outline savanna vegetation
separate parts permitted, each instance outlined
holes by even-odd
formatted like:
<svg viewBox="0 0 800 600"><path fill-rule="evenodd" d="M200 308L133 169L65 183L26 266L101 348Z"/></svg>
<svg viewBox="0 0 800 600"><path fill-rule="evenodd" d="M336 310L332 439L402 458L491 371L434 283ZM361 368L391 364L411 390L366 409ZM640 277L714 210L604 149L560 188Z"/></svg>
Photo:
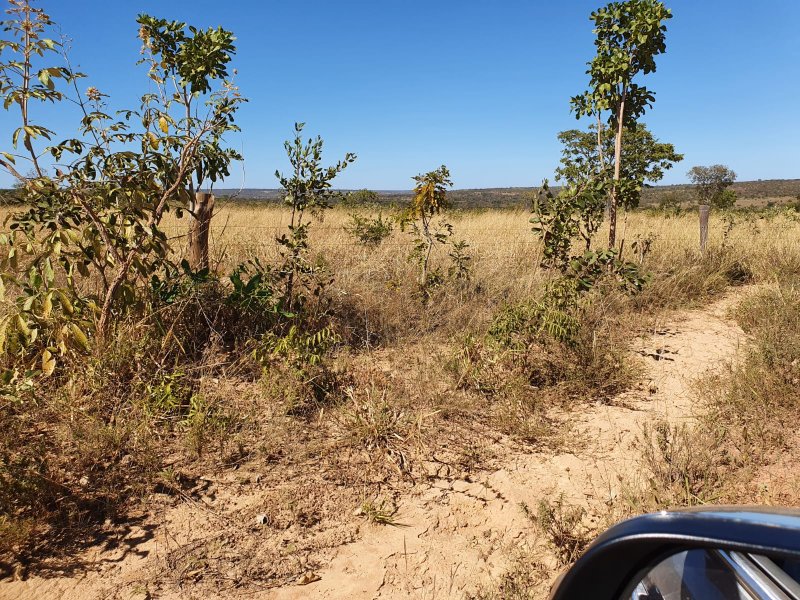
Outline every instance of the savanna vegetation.
<svg viewBox="0 0 800 600"><path fill-rule="evenodd" d="M394 524L397 496L431 475L421 465L433 457L467 476L485 465L484 440L500 438L529 449L561 447L572 416L590 402L609 402L637 382L640 367L629 347L663 311L705 304L733 286L758 286L733 315L754 340L743 361L701 389L706 411L691 430L660 427L642 434L641 455L654 487L632 489L613 517L674 505L759 500L757 478L770 465L793 458L799 352L800 215L792 205L737 212L729 193L734 177L725 167L693 168L694 194L714 205L707 252L699 252L696 214L680 201L643 209L642 195L682 158L672 144L657 140L639 120L655 96L637 82L655 69L655 57L664 52L668 8L654 0L615 2L593 14L598 39L587 91L571 100L576 116L591 116L591 127L559 134L564 147L557 188L544 184L521 207L500 211L465 210L456 206L446 165L408 178L415 186L409 200L388 208L369 190L341 194L335 179L357 156L327 157L321 137L308 137L298 122L276 176L282 203L218 201L210 227L210 254L197 262L186 238L200 217L195 194L224 179L238 154L225 143L244 98L232 79L235 49L233 33L142 15L138 20L144 93L135 107L116 106L113 96L83 83L85 76L72 70L48 16L25 0L11 0L0 50L0 88L8 115L20 123L0 154L0 167L16 178L0 238L0 350L0 573L15 576L73 557L101 534L113 535L151 508L196 500L208 473L228 472L257 463L268 509L257 517L277 538L291 528L294 547L320 548L316 533L335 520ZM575 559L590 535L578 514L560 500L542 505L534 516L564 564ZM277 549L274 558L235 576L270 586L293 580L301 569ZM76 108L76 130L56 133L36 119L42 102ZM541 574L529 564L498 584L501 597L524 597ZM206 556L203 576L212 581L232 576ZM768 501L796 503L793 489Z"/></svg>

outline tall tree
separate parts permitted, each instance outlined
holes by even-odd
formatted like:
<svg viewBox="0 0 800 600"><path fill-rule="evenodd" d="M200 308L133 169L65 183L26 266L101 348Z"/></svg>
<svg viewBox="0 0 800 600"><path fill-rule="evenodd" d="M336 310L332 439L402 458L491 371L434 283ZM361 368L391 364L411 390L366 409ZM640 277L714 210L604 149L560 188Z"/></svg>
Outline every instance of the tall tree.
<svg viewBox="0 0 800 600"><path fill-rule="evenodd" d="M666 51L664 22L673 15L659 0L626 0L622 2L612 2L592 13L590 17L594 24L596 55L588 65L590 78L589 89L571 99L571 108L577 118L589 116L597 119L598 152L602 153L603 118L615 132L613 176L610 186L609 224L609 248L616 245L616 220L619 201L635 183L622 178L623 150L623 138L626 127L630 128L654 101L654 94L645 87L634 82L636 77L656 71L655 57Z"/></svg>
<svg viewBox="0 0 800 600"><path fill-rule="evenodd" d="M660 142L652 134L643 123L635 123L625 128L624 135L626 142L622 149L620 173L620 179L633 183L623 190L619 190L618 201L626 209L638 207L642 188L646 182L653 183L660 181L663 177L665 172L683 159L683 155L676 152L672 144ZM597 125L592 125L587 132L575 129L560 132L557 137L563 145L560 165L556 170L556 180L575 185L591 178L598 178L604 181L612 180L612 174L615 170L615 152L616 134L611 130L603 127L598 148Z"/></svg>

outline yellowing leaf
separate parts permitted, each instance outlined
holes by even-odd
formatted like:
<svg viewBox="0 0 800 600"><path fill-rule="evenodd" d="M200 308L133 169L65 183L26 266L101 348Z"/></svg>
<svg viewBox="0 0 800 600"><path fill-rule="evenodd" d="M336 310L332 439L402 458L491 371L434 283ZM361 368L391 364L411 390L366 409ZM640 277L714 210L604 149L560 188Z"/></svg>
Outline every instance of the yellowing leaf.
<svg viewBox="0 0 800 600"><path fill-rule="evenodd" d="M52 310L52 292L48 292L45 296L42 303L42 315L44 319L48 318Z"/></svg>
<svg viewBox="0 0 800 600"><path fill-rule="evenodd" d="M26 338L30 336L31 332L30 328L28 327L27 323L20 315L16 315L16 329L26 337Z"/></svg>
<svg viewBox="0 0 800 600"><path fill-rule="evenodd" d="M90 348L88 339L86 335L76 323L71 323L70 325L72 334L74 338L78 343L81 346L88 351Z"/></svg>
<svg viewBox="0 0 800 600"><path fill-rule="evenodd" d="M61 291L57 291L58 299L64 310L67 314L72 315L74 312L74 308L71 302L67 296Z"/></svg>
<svg viewBox="0 0 800 600"><path fill-rule="evenodd" d="M6 348L7 335L8 331L8 325L10 320L9 316L4 316L0 321L0 354L4 353Z"/></svg>
<svg viewBox="0 0 800 600"><path fill-rule="evenodd" d="M56 361L49 350L45 349L42 354L42 371L45 376L50 376L53 372L56 365Z"/></svg>
<svg viewBox="0 0 800 600"><path fill-rule="evenodd" d="M168 133L168 123L166 118L162 116L159 119L159 126L162 132L166 134Z"/></svg>
<svg viewBox="0 0 800 600"><path fill-rule="evenodd" d="M159 145L157 136L152 132L148 132L148 137L150 145L151 146L153 150L157 150Z"/></svg>

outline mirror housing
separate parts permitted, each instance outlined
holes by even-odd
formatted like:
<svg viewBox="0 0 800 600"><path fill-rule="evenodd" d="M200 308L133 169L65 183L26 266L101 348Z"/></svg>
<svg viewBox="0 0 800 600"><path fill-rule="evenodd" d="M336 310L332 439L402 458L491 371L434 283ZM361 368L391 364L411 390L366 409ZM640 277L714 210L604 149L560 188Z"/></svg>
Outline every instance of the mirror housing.
<svg viewBox="0 0 800 600"><path fill-rule="evenodd" d="M740 552L800 560L800 511L739 507L704 507L698 510L664 511L633 518L612 527L595 540L583 555L554 585L550 596L551 600L581 600L586 598L616 600L649 569L668 556L692 549L711 549Z"/></svg>

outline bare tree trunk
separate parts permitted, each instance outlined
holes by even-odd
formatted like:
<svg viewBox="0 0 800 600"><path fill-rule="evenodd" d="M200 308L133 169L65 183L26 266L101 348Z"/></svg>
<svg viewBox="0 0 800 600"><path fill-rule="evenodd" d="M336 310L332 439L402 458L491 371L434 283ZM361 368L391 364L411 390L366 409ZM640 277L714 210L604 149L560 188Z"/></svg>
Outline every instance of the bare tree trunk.
<svg viewBox="0 0 800 600"><path fill-rule="evenodd" d="M429 223L426 219L424 212L422 218L424 236L427 243L427 250L423 262L420 284L423 288L427 285L428 279L428 267L433 245L433 239L429 230Z"/></svg>
<svg viewBox="0 0 800 600"><path fill-rule="evenodd" d="M601 174L605 167L605 160L602 141L603 127L600 116L600 114L598 111L597 120L597 139L599 160L600 170Z"/></svg>
<svg viewBox="0 0 800 600"><path fill-rule="evenodd" d="M597 117L597 140L599 163L598 176L603 176L605 169L605 154L603 150L603 143L602 139L603 131L603 126L600 115L598 110ZM611 200L609 194L606 199L606 212L610 213Z"/></svg>
<svg viewBox="0 0 800 600"><path fill-rule="evenodd" d="M616 244L616 233L619 184L621 169L621 156L624 118L625 100L626 94L623 92L617 116L617 129L615 143L615 152L614 181L612 186L611 201L609 208L609 248L614 248Z"/></svg>
<svg viewBox="0 0 800 600"><path fill-rule="evenodd" d="M189 263L194 271L209 268L209 237L210 225L213 214L215 199L211 193L196 192L193 204L188 238L189 250Z"/></svg>

